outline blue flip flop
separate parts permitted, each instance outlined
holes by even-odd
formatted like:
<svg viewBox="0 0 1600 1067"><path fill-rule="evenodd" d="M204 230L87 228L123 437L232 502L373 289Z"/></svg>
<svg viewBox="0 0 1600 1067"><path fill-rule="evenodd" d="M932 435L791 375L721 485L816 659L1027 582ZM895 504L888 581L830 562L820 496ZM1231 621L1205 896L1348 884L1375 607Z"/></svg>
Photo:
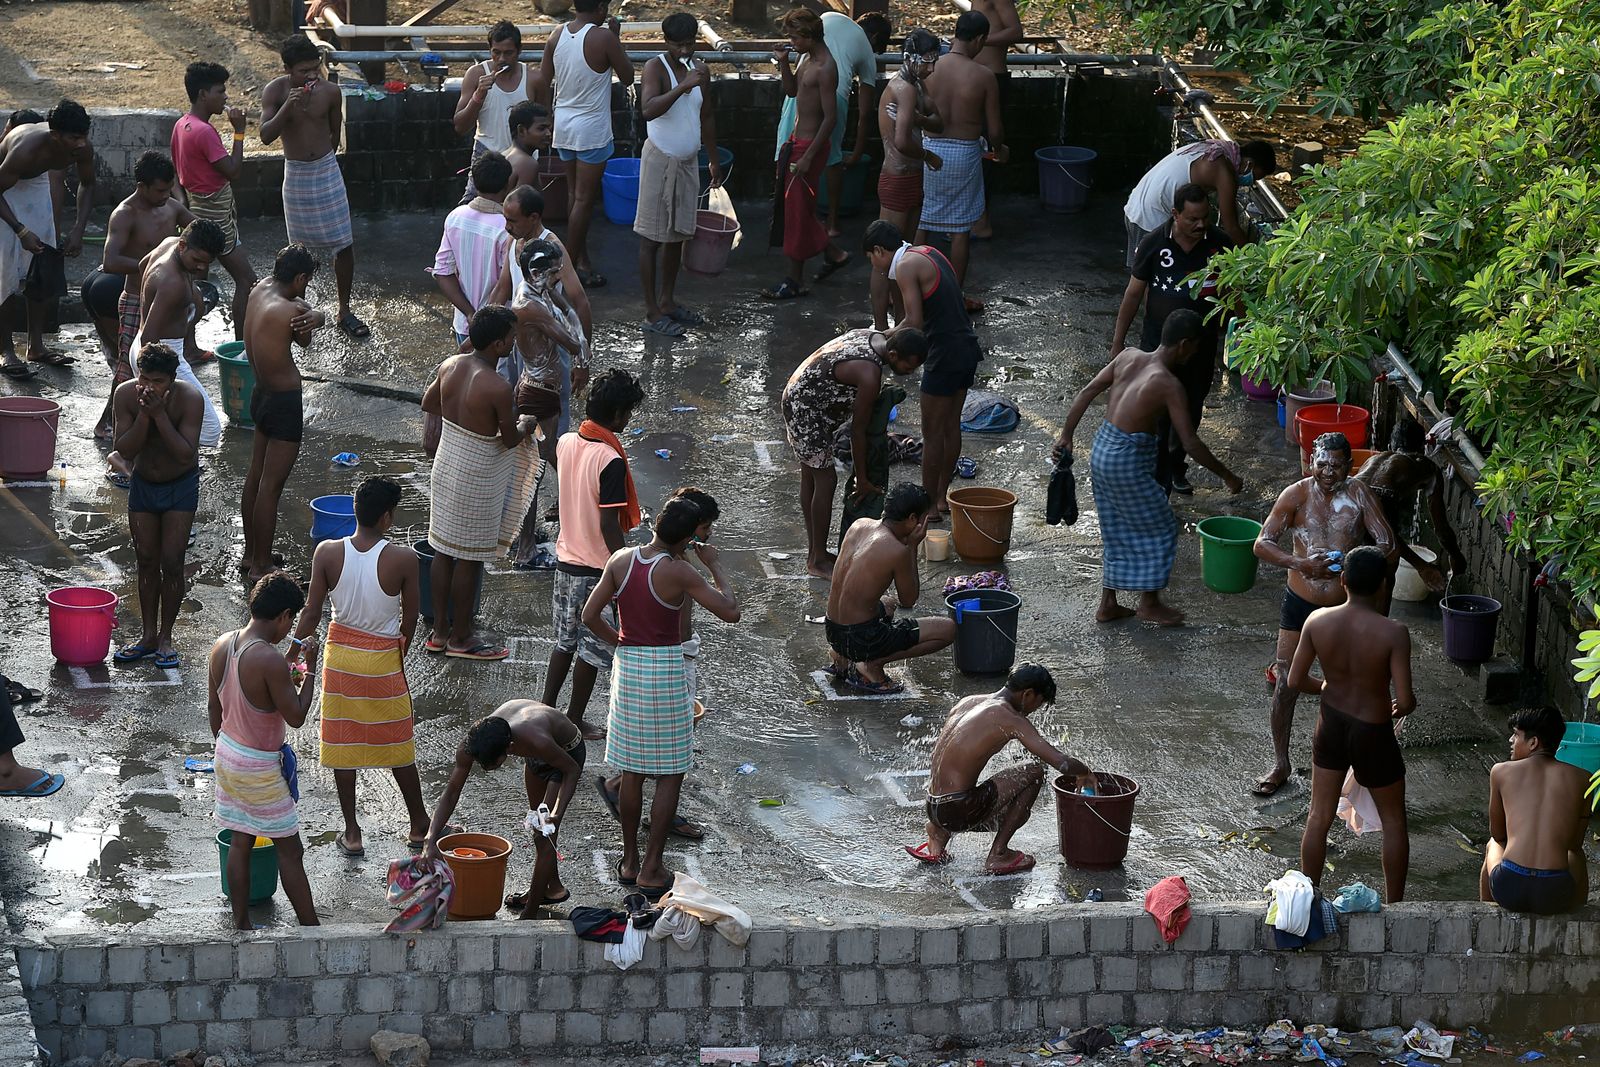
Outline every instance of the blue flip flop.
<svg viewBox="0 0 1600 1067"><path fill-rule="evenodd" d="M969 457L960 457L956 464L955 473L963 479L970 479L975 477L977 472L977 466L975 460Z"/></svg>
<svg viewBox="0 0 1600 1067"><path fill-rule="evenodd" d="M157 667L161 669L175 669L179 667L181 663L181 659L178 653L174 652L172 653L156 655L154 662Z"/></svg>
<svg viewBox="0 0 1600 1067"><path fill-rule="evenodd" d="M22 789L0 790L0 797L12 797L41 798L50 796L59 791L64 785L64 775L42 772L40 778L28 787Z"/></svg>
<svg viewBox="0 0 1600 1067"><path fill-rule="evenodd" d="M119 664L131 664L156 655L158 651L155 647L144 646L140 644L134 644L121 648L113 654L113 662Z"/></svg>

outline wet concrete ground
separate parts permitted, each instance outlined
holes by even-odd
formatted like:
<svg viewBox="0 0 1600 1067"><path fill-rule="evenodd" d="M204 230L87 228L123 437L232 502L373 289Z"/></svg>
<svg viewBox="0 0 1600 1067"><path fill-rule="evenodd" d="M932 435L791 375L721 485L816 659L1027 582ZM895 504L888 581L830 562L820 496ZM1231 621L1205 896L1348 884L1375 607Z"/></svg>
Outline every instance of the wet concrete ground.
<svg viewBox="0 0 1600 1067"><path fill-rule="evenodd" d="M758 915L835 917L1024 908L1080 898L1093 887L1120 898L1176 872L1203 898L1248 898L1293 862L1308 802L1305 776L1265 803L1245 792L1270 752L1262 669L1272 653L1282 577L1266 570L1248 594L1219 596L1201 585L1195 521L1222 511L1260 518L1297 468L1268 407L1247 402L1234 384L1219 388L1201 433L1248 481L1237 499L1201 470L1195 497L1176 501L1185 530L1170 596L1191 622L1176 632L1092 622L1099 586L1099 547L1085 472L1079 489L1087 514L1072 528L1043 525L1048 443L1069 395L1102 366L1124 277L1119 198L1107 193L1083 216L1043 216L1030 200L1003 204L1000 241L977 245L970 289L991 304L980 324L986 384L1016 398L1025 418L1014 434L966 437L982 485L1010 486L1021 496L1007 569L1024 601L1019 656L1049 665L1060 683L1061 703L1038 716L1043 732L1097 768L1133 776L1143 786L1124 870L1078 871L1059 862L1053 803L1043 797L1016 843L1041 859L1036 871L998 880L977 873L988 838L958 838L955 864L925 871L899 849L924 838L920 802L936 727L954 700L999 684L958 674L947 655L900 668L912 694L896 699L830 699L809 678L827 659L821 628L802 621L825 610L825 585L802 576L796 478L775 399L796 362L839 331L868 323L867 270L855 245L866 218L848 220L846 244L859 260L801 301L773 307L754 296L783 269L764 245L764 208L746 207L747 240L721 278L686 277L679 294L712 322L690 339L644 342L632 232L597 219L591 240L610 287L594 292L597 367L623 366L642 376L648 397L627 440L642 501L652 507L678 485L699 484L722 501L717 534L745 612L738 627L702 618L701 691L708 709L684 806L711 829L703 845L672 844L668 858ZM67 772L67 786L53 798L0 805L0 866L8 908L28 926L225 929L208 777L185 772L185 756L210 757L202 659L214 636L241 623L238 501L252 435L232 427L208 462L189 562L194 583L177 629L183 669L61 669L49 656L44 592L61 585L104 585L124 598L116 642L137 638L137 598L123 494L105 482L90 431L110 381L87 325L65 327L61 339L81 363L2 390L49 396L63 405L59 453L66 482L0 491L0 549L9 557L0 641L4 672L48 693L23 713L23 761ZM1475 702L1475 681L1443 658L1436 605L1397 605L1413 632L1419 707L1407 732L1414 899L1474 896L1490 763L1503 757L1503 712ZM428 274L441 219L406 215L357 221L358 309L375 331L363 345L326 330L304 361L308 371L419 389L450 347L448 309ZM307 387L307 438L284 497L278 547L297 574L309 563L310 498L350 490L363 475L385 472L409 486L399 523L424 535L428 470L415 406L316 383ZM466 726L510 696L538 696L548 652L550 577L495 567L485 585L482 624L511 641L512 659L491 666L412 655L407 666L416 705L420 772L431 803ZM317 768L315 726L298 731L308 865L320 914L333 921L383 921L386 863L405 854L403 809L391 778L370 772L359 786L368 858L345 861L332 846L340 822L331 774ZM609 872L621 835L586 782L564 836L565 875L579 903L617 897ZM459 810L471 827L514 836L525 808L519 774L474 776ZM1376 837L1358 839L1336 824L1327 883L1380 882ZM244 227L257 271L265 273L283 230L268 219ZM943 579L982 568L925 563L921 613L940 612ZM1296 768L1308 768L1313 709L1303 701L1293 737ZM282 895L255 913L264 925L294 922ZM208 346L230 335L219 310L199 328ZM358 470L339 469L327 458L347 449L363 456ZM520 843L509 879L526 878L532 851ZM900 429L916 430L915 400L902 407ZM331 271L313 297L332 302ZM218 370L199 371L215 397Z"/></svg>

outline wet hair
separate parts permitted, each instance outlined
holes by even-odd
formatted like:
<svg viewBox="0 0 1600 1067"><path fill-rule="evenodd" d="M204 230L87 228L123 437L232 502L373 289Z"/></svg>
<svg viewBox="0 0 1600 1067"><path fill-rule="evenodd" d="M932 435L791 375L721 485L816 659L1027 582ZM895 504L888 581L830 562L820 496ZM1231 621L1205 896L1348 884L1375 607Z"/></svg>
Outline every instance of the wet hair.
<svg viewBox="0 0 1600 1067"><path fill-rule="evenodd" d="M172 159L164 153L153 150L143 152L136 162L132 172L134 180L139 184L150 184L158 182L172 182L176 180L176 171Z"/></svg>
<svg viewBox="0 0 1600 1067"><path fill-rule="evenodd" d="M508 124L510 132L514 134L518 131L532 126L541 120L550 118L551 114L550 109L543 104L530 100L523 100L512 106L508 112Z"/></svg>
<svg viewBox="0 0 1600 1067"><path fill-rule="evenodd" d="M63 98L48 113L47 119L51 132L86 135L90 132L91 120L83 106L72 100Z"/></svg>
<svg viewBox="0 0 1600 1067"><path fill-rule="evenodd" d="M1174 347L1186 341L1199 338L1202 332L1202 320L1198 313L1190 309L1182 308L1170 313L1161 327L1160 342L1163 346Z"/></svg>
<svg viewBox="0 0 1600 1067"><path fill-rule="evenodd" d="M222 255L227 246L226 235L218 224L206 219L194 218L183 230L181 236L188 247L206 252L214 257Z"/></svg>
<svg viewBox="0 0 1600 1067"><path fill-rule="evenodd" d="M251 590L249 596L249 608L252 618L262 620L276 619L287 612L292 613L299 612L305 604L305 595L300 585L286 573L275 571L262 577Z"/></svg>
<svg viewBox="0 0 1600 1067"><path fill-rule="evenodd" d="M863 239L863 252L870 253L879 249L897 251L904 242L904 235L893 223L883 219L878 219L870 223L866 228Z"/></svg>
<svg viewBox="0 0 1600 1067"><path fill-rule="evenodd" d="M226 68L217 63L201 61L189 64L184 73L184 84L189 100L193 103L200 94L228 81L230 76Z"/></svg>
<svg viewBox="0 0 1600 1067"><path fill-rule="evenodd" d="M909 518L917 518L929 511L933 506L931 497L925 488L918 483L902 482L891 487L886 497L883 512L884 521L899 522Z"/></svg>
<svg viewBox="0 0 1600 1067"><path fill-rule="evenodd" d="M585 412L587 418L603 425L609 425L621 415L632 411L643 401L645 394L641 384L632 374L620 368L614 368L604 372L592 381L587 399Z"/></svg>
<svg viewBox="0 0 1600 1067"><path fill-rule="evenodd" d="M1420 423L1408 418L1402 418L1397 421L1391 434L1389 450L1407 453L1422 453L1425 448L1425 432Z"/></svg>
<svg viewBox="0 0 1600 1067"><path fill-rule="evenodd" d="M679 544L693 537L697 529L704 521L701 510L689 500L672 496L666 501L656 516L654 527L655 534L664 544Z"/></svg>
<svg viewBox="0 0 1600 1067"><path fill-rule="evenodd" d="M1209 194L1205 187L1195 182L1187 182L1175 188L1172 209L1174 213L1181 213L1187 204L1194 203L1205 203L1209 205Z"/></svg>
<svg viewBox="0 0 1600 1067"><path fill-rule="evenodd" d="M361 481L354 493L354 505L357 521L361 526L371 527L376 525L384 515L395 510L402 496L401 486L391 479L380 476L371 476Z"/></svg>
<svg viewBox="0 0 1600 1067"><path fill-rule="evenodd" d="M973 41L988 34L991 28L988 18L979 11L967 11L960 15L955 24L954 35L956 39L965 42Z"/></svg>
<svg viewBox="0 0 1600 1067"><path fill-rule="evenodd" d="M669 15L660 23L664 40L676 43L685 43L695 40L698 34L698 19L692 14L680 11Z"/></svg>
<svg viewBox="0 0 1600 1067"><path fill-rule="evenodd" d="M297 242L288 245L278 252L274 264L272 275L275 280L282 283L292 282L297 276L314 274L320 265L319 261L303 243Z"/></svg>
<svg viewBox="0 0 1600 1067"><path fill-rule="evenodd" d="M720 516L720 509L714 497L697 487L691 486L680 488L672 494L671 500L684 500L694 505L700 512L700 525L714 523Z"/></svg>
<svg viewBox="0 0 1600 1067"><path fill-rule="evenodd" d="M1313 442L1312 447L1313 454L1319 450L1343 453L1347 458L1352 456L1352 451L1348 439L1342 432L1331 431L1318 436Z"/></svg>
<svg viewBox="0 0 1600 1067"><path fill-rule="evenodd" d="M297 33L286 38L282 43L279 50L280 59L286 70L308 61L317 61L320 66L321 55L316 45L304 34Z"/></svg>
<svg viewBox="0 0 1600 1067"><path fill-rule="evenodd" d="M906 36L903 43L903 52L919 55L938 54L940 47L940 41L937 35L925 28L919 27L910 31Z"/></svg>
<svg viewBox="0 0 1600 1067"><path fill-rule="evenodd" d="M574 10L581 13L590 13L600 10L608 4L609 0L574 0Z"/></svg>
<svg viewBox="0 0 1600 1067"><path fill-rule="evenodd" d="M854 21L864 31L875 54L884 53L888 48L893 32L892 24L886 14L874 11L863 14Z"/></svg>
<svg viewBox="0 0 1600 1067"><path fill-rule="evenodd" d="M922 358L926 356L928 349L928 341L925 333L916 327L908 326L900 326L886 333L886 344L891 351L903 356Z"/></svg>
<svg viewBox="0 0 1600 1067"><path fill-rule="evenodd" d="M544 199L539 190L530 185L522 185L513 189L507 194L506 202L515 204L521 213L528 216L541 215L544 209Z"/></svg>
<svg viewBox="0 0 1600 1067"><path fill-rule="evenodd" d="M1349 593L1361 596L1373 596L1378 592L1388 574L1388 559L1377 546L1363 545L1348 552L1344 559L1344 584Z"/></svg>
<svg viewBox="0 0 1600 1067"><path fill-rule="evenodd" d="M498 42L508 40L512 41L520 52L522 44L522 35L519 27L514 23L508 20L501 20L493 25L488 31L488 41L491 46Z"/></svg>
<svg viewBox="0 0 1600 1067"><path fill-rule="evenodd" d="M1054 704L1057 697L1057 688L1055 680L1049 671L1041 665L1025 662L1016 666L1007 677L1006 686L1011 692L1019 694L1030 690L1038 694L1045 704Z"/></svg>
<svg viewBox="0 0 1600 1067"><path fill-rule="evenodd" d="M486 153L471 165L471 175L473 183L479 192L492 195L504 192L512 177L512 168L510 162L499 152L491 151Z"/></svg>
<svg viewBox="0 0 1600 1067"><path fill-rule="evenodd" d="M469 340L476 351L484 351L514 332L516 324L516 313L506 306L490 304L477 309L471 317L469 325Z"/></svg>
<svg viewBox="0 0 1600 1067"><path fill-rule="evenodd" d="M814 40L822 40L824 36L823 24L819 15L803 7L795 7L784 14L778 21L779 28L787 35L793 37L802 37Z"/></svg>
<svg viewBox="0 0 1600 1067"><path fill-rule="evenodd" d="M1554 753L1563 741L1566 722L1560 711L1550 705L1544 707L1519 709L1508 717L1508 725L1512 730L1519 731L1532 740L1537 740L1542 751Z"/></svg>
<svg viewBox="0 0 1600 1067"><path fill-rule="evenodd" d="M1278 168L1274 149L1267 142L1260 140L1253 140L1242 144L1239 149L1241 160L1248 160L1252 165L1252 172L1258 178L1267 177L1277 172Z"/></svg>
<svg viewBox="0 0 1600 1067"><path fill-rule="evenodd" d="M155 374L172 378L176 377L180 360L176 351L164 342L154 341L143 344L136 360L138 370L143 373Z"/></svg>
<svg viewBox="0 0 1600 1067"><path fill-rule="evenodd" d="M5 128L7 132L22 125L35 124L46 121L44 116L30 108L24 108L11 112Z"/></svg>
<svg viewBox="0 0 1600 1067"><path fill-rule="evenodd" d="M474 761L487 770L498 764L508 752L512 737L511 727L505 719L491 715L475 723L468 731L465 747Z"/></svg>
<svg viewBox="0 0 1600 1067"><path fill-rule="evenodd" d="M524 276L531 278L534 273L559 268L562 262L561 249L551 242L543 240L534 240L527 243L518 258L518 264Z"/></svg>

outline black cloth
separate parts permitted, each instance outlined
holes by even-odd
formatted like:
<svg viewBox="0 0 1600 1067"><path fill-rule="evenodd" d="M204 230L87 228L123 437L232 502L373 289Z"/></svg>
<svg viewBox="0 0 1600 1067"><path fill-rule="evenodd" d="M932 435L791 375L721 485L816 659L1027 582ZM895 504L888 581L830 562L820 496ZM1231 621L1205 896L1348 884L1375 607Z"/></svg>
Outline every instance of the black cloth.
<svg viewBox="0 0 1600 1067"><path fill-rule="evenodd" d="M142 513L161 514L169 512L196 512L198 504L199 484L199 466L167 482L153 482L145 479L136 471L130 475L128 509L130 513Z"/></svg>
<svg viewBox="0 0 1600 1067"><path fill-rule="evenodd" d="M24 737L15 714L10 694L10 681L5 675L0 675L0 753L9 753L23 743Z"/></svg>
<svg viewBox="0 0 1600 1067"><path fill-rule="evenodd" d="M928 354L922 369L921 392L935 396L954 396L970 387L975 379L977 365L983 358L953 267L942 252L930 246L919 246L912 251L926 255L937 269L937 279L933 288L922 294L923 314L923 331L928 341Z"/></svg>
<svg viewBox="0 0 1600 1067"><path fill-rule="evenodd" d="M587 567L579 564L557 561L556 570L575 576L599 578L602 573L601 569Z"/></svg>
<svg viewBox="0 0 1600 1067"><path fill-rule="evenodd" d="M46 302L64 297L69 292L66 280L64 254L58 249L46 245L41 252L34 254L23 280L23 292L26 299L31 301Z"/></svg>
<svg viewBox="0 0 1600 1067"><path fill-rule="evenodd" d="M877 519L881 517L885 499L884 488L889 485L891 450L888 432L889 412L907 397L903 387L890 383L882 386L866 429L866 454L864 458L865 472L857 472L852 465L845 484L839 529L840 544L851 525L861 518ZM846 424L840 430L836 443L836 456L842 451L842 459L848 463L854 460L850 425ZM878 487L879 491L857 500L856 494L859 474Z"/></svg>
<svg viewBox="0 0 1600 1067"><path fill-rule="evenodd" d="M251 416L255 431L271 439L297 443L302 442L304 425L303 406L303 394L300 390L268 392L259 388L253 388L250 404Z"/></svg>
<svg viewBox="0 0 1600 1067"><path fill-rule="evenodd" d="M1280 630L1298 633L1303 630L1304 625L1310 614L1319 609L1319 606L1301 597L1286 586L1280 606Z"/></svg>
<svg viewBox="0 0 1600 1067"><path fill-rule="evenodd" d="M1202 334L1201 350L1193 354L1186 364L1175 368L1174 373L1185 391L1186 409L1191 425L1197 433L1204 413L1204 402L1212 387L1215 376L1215 332ZM1169 419L1163 416L1158 419L1157 431L1160 442L1156 476L1159 483L1170 491L1173 476L1185 473L1187 454Z"/></svg>
<svg viewBox="0 0 1600 1067"><path fill-rule="evenodd" d="M1523 914L1554 915L1576 910L1583 902L1578 900L1576 882L1569 871L1531 869L1504 859L1489 874L1489 889L1494 900L1507 910Z"/></svg>
<svg viewBox="0 0 1600 1067"><path fill-rule="evenodd" d="M1073 525L1079 514L1075 482L1072 470L1072 460L1070 456L1054 467L1047 491L1046 524L1052 526L1060 524Z"/></svg>
<svg viewBox="0 0 1600 1067"><path fill-rule="evenodd" d="M911 648L920 640L919 625L915 619L903 616L890 619L885 608L880 604L878 617L864 622L846 625L828 619L825 624L826 638L835 652L854 663L876 661Z"/></svg>
<svg viewBox="0 0 1600 1067"><path fill-rule="evenodd" d="M527 773L548 783L556 783L564 781L564 772L537 758L530 757L525 760ZM572 743L565 749L577 764L580 775L585 765L587 749L580 731Z"/></svg>
<svg viewBox="0 0 1600 1067"><path fill-rule="evenodd" d="M969 789L939 796L930 796L925 803L925 809L929 822L951 833L978 830L996 830L998 823L998 787L992 778Z"/></svg>
<svg viewBox="0 0 1600 1067"><path fill-rule="evenodd" d="M569 917L576 935L581 939L590 941L620 944L623 940L628 921L627 913L599 907L579 906L571 909Z"/></svg>
<svg viewBox="0 0 1600 1067"><path fill-rule="evenodd" d="M1392 722L1374 723L1355 718L1331 706L1324 697L1313 741L1313 763L1315 767L1343 773L1353 768L1356 782L1370 790L1390 786L1404 779L1405 767Z"/></svg>
<svg viewBox="0 0 1600 1067"><path fill-rule="evenodd" d="M784 201L786 185L789 174L789 165L792 159L794 146L792 137L779 148L775 166L775 176L773 202L769 232L769 247L781 248L784 242L785 232L785 220Z"/></svg>
<svg viewBox="0 0 1600 1067"><path fill-rule="evenodd" d="M82 301L87 310L96 318L116 320L119 316L119 302L124 289L126 278L122 275L106 273L103 269L97 267L84 278L80 292Z"/></svg>

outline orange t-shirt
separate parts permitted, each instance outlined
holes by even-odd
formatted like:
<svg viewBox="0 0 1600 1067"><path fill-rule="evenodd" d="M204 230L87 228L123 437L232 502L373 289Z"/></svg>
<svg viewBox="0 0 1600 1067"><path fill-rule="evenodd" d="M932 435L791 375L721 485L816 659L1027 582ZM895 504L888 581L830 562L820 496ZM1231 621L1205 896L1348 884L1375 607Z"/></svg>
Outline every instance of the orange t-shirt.
<svg viewBox="0 0 1600 1067"><path fill-rule="evenodd" d="M558 563L599 572L604 568L611 554L600 527L602 509L626 507L626 461L608 444L584 439L574 430L559 437L556 452L556 465L561 474L559 485L559 506L560 522L556 550Z"/></svg>

